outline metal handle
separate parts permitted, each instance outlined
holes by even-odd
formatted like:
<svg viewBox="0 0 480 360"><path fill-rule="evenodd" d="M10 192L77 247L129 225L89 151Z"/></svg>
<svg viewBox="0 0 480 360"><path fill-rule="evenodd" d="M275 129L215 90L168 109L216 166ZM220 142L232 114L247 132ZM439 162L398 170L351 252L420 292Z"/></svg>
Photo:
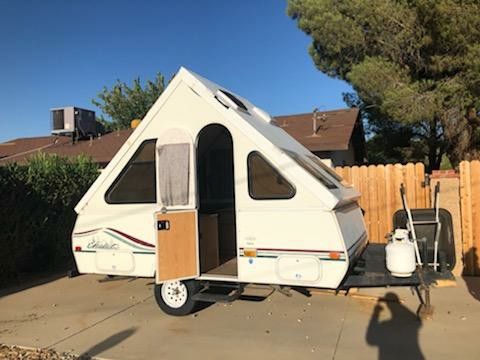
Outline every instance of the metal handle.
<svg viewBox="0 0 480 360"><path fill-rule="evenodd" d="M167 220L158 220L157 223L157 230L160 231L165 230L169 230L170 228L170 222Z"/></svg>

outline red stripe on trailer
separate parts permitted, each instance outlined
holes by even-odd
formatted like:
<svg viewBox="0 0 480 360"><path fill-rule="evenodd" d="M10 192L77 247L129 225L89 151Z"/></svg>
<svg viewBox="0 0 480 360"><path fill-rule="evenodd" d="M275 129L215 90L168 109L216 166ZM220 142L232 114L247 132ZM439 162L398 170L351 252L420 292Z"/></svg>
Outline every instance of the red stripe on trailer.
<svg viewBox="0 0 480 360"><path fill-rule="evenodd" d="M107 229L125 237L134 242L147 247L154 247L156 246L152 244L136 238L132 236L115 229L111 228L107 228Z"/></svg>
<svg viewBox="0 0 480 360"><path fill-rule="evenodd" d="M95 232L100 230L102 229L99 228L91 230L81 232L77 232L72 235L82 235L87 234L93 232Z"/></svg>

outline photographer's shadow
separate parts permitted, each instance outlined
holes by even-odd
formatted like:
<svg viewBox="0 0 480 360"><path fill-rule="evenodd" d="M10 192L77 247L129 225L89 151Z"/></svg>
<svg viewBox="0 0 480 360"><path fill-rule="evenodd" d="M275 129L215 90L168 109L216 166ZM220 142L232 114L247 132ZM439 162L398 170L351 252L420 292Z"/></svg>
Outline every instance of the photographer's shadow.
<svg viewBox="0 0 480 360"><path fill-rule="evenodd" d="M382 299L380 299L375 307L367 329L366 340L369 345L378 347L378 360L405 359L410 359L414 360L421 359L426 359L420 348L419 341L419 331L422 325L421 320L411 311L399 302L398 296L394 293L390 292ZM380 320L380 313L386 309L383 304L385 304L391 315L390 319L384 320Z"/></svg>

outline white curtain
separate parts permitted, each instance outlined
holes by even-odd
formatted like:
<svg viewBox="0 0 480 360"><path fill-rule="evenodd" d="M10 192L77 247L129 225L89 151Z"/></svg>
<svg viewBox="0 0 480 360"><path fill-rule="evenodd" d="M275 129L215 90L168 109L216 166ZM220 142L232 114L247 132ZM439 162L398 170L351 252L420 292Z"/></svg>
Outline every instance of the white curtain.
<svg viewBox="0 0 480 360"><path fill-rule="evenodd" d="M190 144L186 143L180 143L178 144L167 144L160 147L158 156L160 195L163 206L187 205L189 200L189 178Z"/></svg>

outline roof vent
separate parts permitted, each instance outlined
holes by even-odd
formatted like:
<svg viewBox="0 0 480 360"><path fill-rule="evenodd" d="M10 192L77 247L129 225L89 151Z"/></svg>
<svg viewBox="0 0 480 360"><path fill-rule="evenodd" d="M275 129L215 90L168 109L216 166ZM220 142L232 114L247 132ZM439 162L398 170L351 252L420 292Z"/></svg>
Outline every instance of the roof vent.
<svg viewBox="0 0 480 360"><path fill-rule="evenodd" d="M265 111L255 106L254 106L252 110L252 111L256 116L260 118L266 122L270 124L279 126L278 125L275 119L274 119Z"/></svg>
<svg viewBox="0 0 480 360"><path fill-rule="evenodd" d="M249 114L248 110L245 104L232 94L224 90L220 89L216 91L215 97L221 104L227 108L232 108L238 111L241 111L245 113Z"/></svg>

